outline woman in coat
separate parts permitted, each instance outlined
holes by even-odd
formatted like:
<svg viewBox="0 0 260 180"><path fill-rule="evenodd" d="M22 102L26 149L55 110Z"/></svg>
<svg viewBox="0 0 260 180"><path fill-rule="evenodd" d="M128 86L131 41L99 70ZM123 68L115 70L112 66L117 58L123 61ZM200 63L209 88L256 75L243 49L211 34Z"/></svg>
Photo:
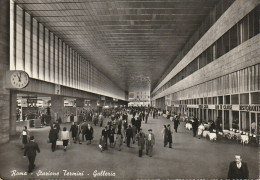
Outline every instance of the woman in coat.
<svg viewBox="0 0 260 180"><path fill-rule="evenodd" d="M86 141L90 141L90 145L91 143L92 138L93 140L93 129L89 123L87 129L86 127L85 135Z"/></svg>
<svg viewBox="0 0 260 180"><path fill-rule="evenodd" d="M143 133L141 127L140 130L136 137L137 143L138 141L139 156L140 157L142 157L143 150L145 147L145 134Z"/></svg>
<svg viewBox="0 0 260 180"><path fill-rule="evenodd" d="M78 129L77 126L73 121L70 129L71 134L72 132L72 137L74 141L75 144L76 142L77 133Z"/></svg>
<svg viewBox="0 0 260 180"><path fill-rule="evenodd" d="M57 126L51 126L51 129L49 133L49 140L52 145L51 146L52 152L54 152L56 147L56 143L58 138L58 131L56 127Z"/></svg>

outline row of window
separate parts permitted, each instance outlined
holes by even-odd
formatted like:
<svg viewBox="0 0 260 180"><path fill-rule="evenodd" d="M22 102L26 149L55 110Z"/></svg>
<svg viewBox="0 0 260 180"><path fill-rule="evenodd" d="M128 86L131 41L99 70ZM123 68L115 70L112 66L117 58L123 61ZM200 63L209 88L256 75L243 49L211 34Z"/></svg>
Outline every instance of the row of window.
<svg viewBox="0 0 260 180"><path fill-rule="evenodd" d="M228 105L229 104L251 104L260 104L260 92L251 92L253 93L235 94L222 96L208 97L192 99L181 100L177 101L172 101L171 105L172 104L191 105L201 105L203 104L208 105L215 105L220 104L220 105L224 104Z"/></svg>
<svg viewBox="0 0 260 180"><path fill-rule="evenodd" d="M114 97L120 99L125 99L125 92L120 89L116 84L111 81L104 75L100 72L85 59L73 49L45 27L24 10L15 4L12 5L13 13L11 13L10 21L13 26L11 29L11 41L13 41L13 47L11 47L10 70L23 70L27 72L30 77L41 80L74 88Z"/></svg>
<svg viewBox="0 0 260 180"><path fill-rule="evenodd" d="M173 101L183 99L195 99L203 97L208 97L221 96L231 94L245 94L249 92L255 92L260 90L260 64L256 64L256 65L234 72L218 78L211 80L195 86L191 87L188 88L175 93L171 94L171 98Z"/></svg>
<svg viewBox="0 0 260 180"><path fill-rule="evenodd" d="M207 49L203 52L190 63L181 71L172 78L163 86L159 89L153 94L153 97L162 92L173 85L190 75L196 71L202 68L213 61L225 54L237 46L249 39L253 37L259 33L259 20L258 22L259 16L258 11L258 7L257 7L240 21L235 25L221 37Z"/></svg>
<svg viewBox="0 0 260 180"><path fill-rule="evenodd" d="M221 16L232 4L235 1L233 0L219 0L219 1L215 6L210 12L209 14L198 29L193 35L190 39L185 45L184 47L179 54L173 61L173 62L165 72L158 82L158 83L155 87L167 76L170 72L183 58L198 41L210 28Z"/></svg>

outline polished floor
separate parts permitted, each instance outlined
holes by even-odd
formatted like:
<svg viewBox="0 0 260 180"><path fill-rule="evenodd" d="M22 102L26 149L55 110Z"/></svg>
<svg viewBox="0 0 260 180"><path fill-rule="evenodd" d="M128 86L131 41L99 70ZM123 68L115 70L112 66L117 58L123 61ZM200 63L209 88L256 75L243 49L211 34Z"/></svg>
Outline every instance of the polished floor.
<svg viewBox="0 0 260 180"><path fill-rule="evenodd" d="M14 138L7 144L1 145L0 150L0 178L5 179L64 179L89 179L94 178L98 179L103 178L111 179L115 178L122 179L158 178L163 179L169 178L196 179L200 178L207 179L216 179L227 178L229 162L233 160L235 154L240 154L243 160L248 163L250 180L259 178L259 163L258 149L257 145L247 145L243 146L242 144L223 139L220 141L212 142L205 138L201 139L192 137L192 131L185 130L183 122L179 127L178 133L173 132L173 148L163 147L163 138L161 132L164 124L174 124L167 119L160 117L156 120L149 117L148 124L141 124L145 134L150 127L155 134L156 142L154 149L153 156L151 157L144 155L142 158L138 157L138 147L134 144L129 148L124 144L121 152L111 148L104 152L100 152L98 147L100 134L102 129L101 127L94 126L94 140L91 145L81 144L72 144L65 153L60 146L56 152L51 152L50 144L47 143L49 127L29 130L35 137L41 149L41 153L37 155L36 162L36 169L32 174L26 175L23 173L27 171L28 163L28 159L23 157L23 151L21 148L20 139ZM62 124L61 127L70 126L69 124Z"/></svg>

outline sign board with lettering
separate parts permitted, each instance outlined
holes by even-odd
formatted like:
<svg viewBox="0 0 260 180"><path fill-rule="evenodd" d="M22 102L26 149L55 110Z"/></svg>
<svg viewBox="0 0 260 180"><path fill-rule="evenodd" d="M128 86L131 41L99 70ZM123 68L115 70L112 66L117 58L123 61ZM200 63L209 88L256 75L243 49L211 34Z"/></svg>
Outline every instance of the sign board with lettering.
<svg viewBox="0 0 260 180"><path fill-rule="evenodd" d="M240 105L239 108L239 110L243 111L247 111L260 112L260 105Z"/></svg>
<svg viewBox="0 0 260 180"><path fill-rule="evenodd" d="M215 109L218 110L232 110L232 105L215 105Z"/></svg>

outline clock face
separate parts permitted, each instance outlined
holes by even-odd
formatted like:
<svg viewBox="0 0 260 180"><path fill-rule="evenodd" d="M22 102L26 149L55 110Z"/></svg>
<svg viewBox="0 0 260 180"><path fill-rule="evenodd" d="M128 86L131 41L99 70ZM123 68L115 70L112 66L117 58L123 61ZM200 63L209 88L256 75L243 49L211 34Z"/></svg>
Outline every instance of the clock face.
<svg viewBox="0 0 260 180"><path fill-rule="evenodd" d="M27 86L29 82L29 77L27 73L23 71L16 71L12 73L11 77L11 81L12 85L16 88L23 88Z"/></svg>

